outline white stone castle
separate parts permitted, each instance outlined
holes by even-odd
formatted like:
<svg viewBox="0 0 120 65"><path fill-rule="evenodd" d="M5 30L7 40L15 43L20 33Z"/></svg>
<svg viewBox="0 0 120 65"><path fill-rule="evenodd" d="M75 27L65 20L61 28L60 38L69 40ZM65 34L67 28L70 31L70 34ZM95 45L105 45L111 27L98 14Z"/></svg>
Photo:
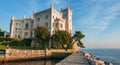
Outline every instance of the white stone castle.
<svg viewBox="0 0 120 65"><path fill-rule="evenodd" d="M40 26L42 26L46 27L49 31L51 35L55 34L55 31L60 30L64 30L70 33L71 35L72 33L72 10L68 7L64 9L60 9L62 10L60 12L55 9L54 8L52 5L51 7L45 10L38 12L33 13L33 16L28 18L24 16L25 17L21 20L16 18L12 16L11 18L10 29L10 37L13 38L19 38L23 39L28 38L33 38L34 36L34 29Z"/></svg>

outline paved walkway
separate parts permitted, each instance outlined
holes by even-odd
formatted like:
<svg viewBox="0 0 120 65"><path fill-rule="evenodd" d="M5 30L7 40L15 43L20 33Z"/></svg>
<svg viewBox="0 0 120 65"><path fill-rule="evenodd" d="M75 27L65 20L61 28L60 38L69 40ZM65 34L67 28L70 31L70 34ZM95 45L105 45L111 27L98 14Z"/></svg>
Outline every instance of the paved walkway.
<svg viewBox="0 0 120 65"><path fill-rule="evenodd" d="M78 52L80 53L74 53L64 59L56 64L57 65L90 65L84 55L83 52Z"/></svg>

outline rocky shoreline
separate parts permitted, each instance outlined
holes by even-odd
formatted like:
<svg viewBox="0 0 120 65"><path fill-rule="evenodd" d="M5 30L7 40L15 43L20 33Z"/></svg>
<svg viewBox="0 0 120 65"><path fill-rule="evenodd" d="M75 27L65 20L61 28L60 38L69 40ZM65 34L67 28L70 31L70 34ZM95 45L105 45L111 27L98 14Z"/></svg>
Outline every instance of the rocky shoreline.
<svg viewBox="0 0 120 65"><path fill-rule="evenodd" d="M101 60L92 54L90 53L85 53L85 57L86 57L90 65L114 65L112 63L106 62L102 60Z"/></svg>

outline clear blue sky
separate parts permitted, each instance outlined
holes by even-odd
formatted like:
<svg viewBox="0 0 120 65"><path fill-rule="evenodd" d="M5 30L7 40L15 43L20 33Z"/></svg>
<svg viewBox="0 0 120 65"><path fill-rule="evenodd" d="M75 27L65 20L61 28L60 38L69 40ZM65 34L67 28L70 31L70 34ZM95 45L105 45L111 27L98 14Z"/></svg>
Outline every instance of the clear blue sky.
<svg viewBox="0 0 120 65"><path fill-rule="evenodd" d="M9 31L9 27L10 21L11 16L14 16L20 18L21 20L23 16L31 16L33 11L35 11L35 12L43 10L50 7L51 4L53 4L55 9L60 10L60 8L64 8L67 7L67 4L72 8L73 12L73 33L76 29L77 30L83 31L81 32L87 36L82 40L86 47L87 48L120 48L120 0L4 0L0 0L0 29L1 27L3 31L4 30ZM68 1L68 3L66 2Z"/></svg>

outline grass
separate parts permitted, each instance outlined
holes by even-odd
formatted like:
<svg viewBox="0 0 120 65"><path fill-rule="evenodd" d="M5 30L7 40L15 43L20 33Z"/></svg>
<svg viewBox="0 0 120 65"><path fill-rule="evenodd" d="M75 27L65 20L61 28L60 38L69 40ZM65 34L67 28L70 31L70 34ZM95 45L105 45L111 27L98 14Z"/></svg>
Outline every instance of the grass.
<svg viewBox="0 0 120 65"><path fill-rule="evenodd" d="M0 45L0 49L6 49L6 46Z"/></svg>

